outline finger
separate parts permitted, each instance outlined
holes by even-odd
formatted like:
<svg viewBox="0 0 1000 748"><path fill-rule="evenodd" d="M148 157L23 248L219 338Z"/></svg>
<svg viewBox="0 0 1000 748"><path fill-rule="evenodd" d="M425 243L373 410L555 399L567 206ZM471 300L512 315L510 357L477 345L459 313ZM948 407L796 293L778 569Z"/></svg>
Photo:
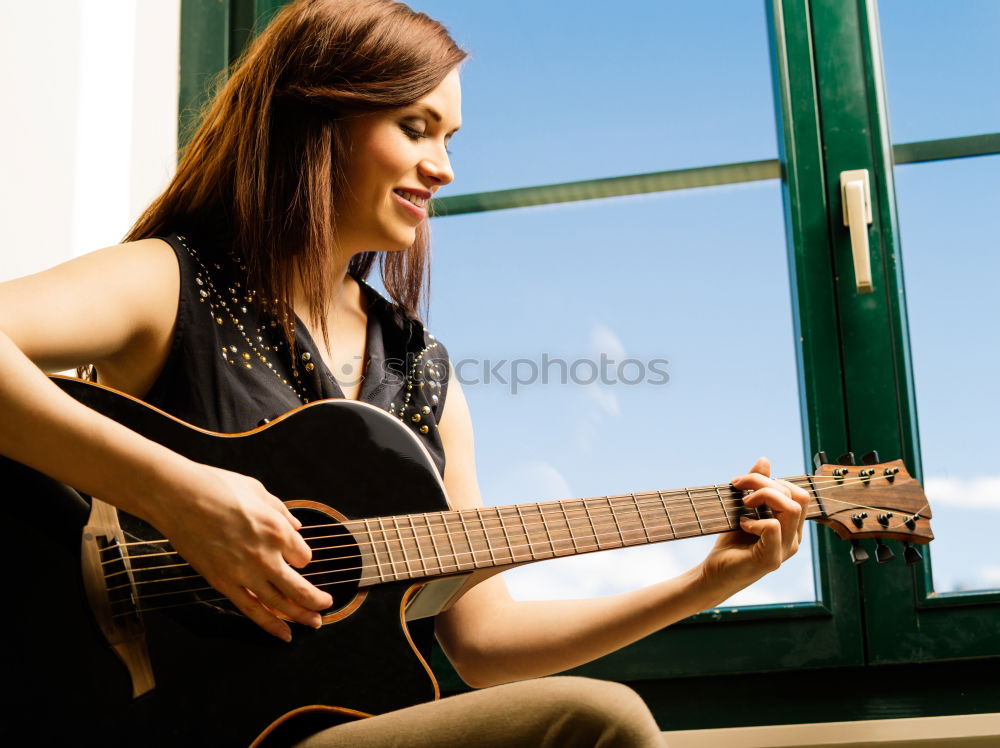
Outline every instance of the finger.
<svg viewBox="0 0 1000 748"><path fill-rule="evenodd" d="M734 481L734 486L743 490L754 490L764 488L772 488L792 497L794 486L786 481L769 478L759 474L753 473L742 476Z"/></svg>
<svg viewBox="0 0 1000 748"><path fill-rule="evenodd" d="M760 474L766 476L770 476L770 464L768 458L764 456L760 456L748 472Z"/></svg>
<svg viewBox="0 0 1000 748"><path fill-rule="evenodd" d="M304 567L312 560L312 550L306 541L298 531L290 531L283 539L281 550L283 558L290 564L298 568Z"/></svg>
<svg viewBox="0 0 1000 748"><path fill-rule="evenodd" d="M801 504L779 489L768 486L757 489L743 498L744 504L749 507L757 507L765 504L777 513L789 512L798 517L802 510Z"/></svg>
<svg viewBox="0 0 1000 748"><path fill-rule="evenodd" d="M787 481L781 481L789 487L791 498L797 502L800 506L801 510L796 536L798 542L801 542L804 530L804 526L807 514L810 497L808 491Z"/></svg>
<svg viewBox="0 0 1000 748"><path fill-rule="evenodd" d="M318 629L322 624L322 618L318 612L306 608L285 596L279 589L269 582L264 582L260 587L253 590L259 601L272 611L290 620Z"/></svg>
<svg viewBox="0 0 1000 748"><path fill-rule="evenodd" d="M297 531L301 529L302 523L298 518L294 516L289 508L279 499L271 495L272 503L292 526Z"/></svg>
<svg viewBox="0 0 1000 748"><path fill-rule="evenodd" d="M802 506L779 490L774 488L761 488L744 498L744 504L749 507L755 507L766 504L772 511L776 520L780 523L782 536L782 543L787 555L792 555L797 549L799 538L798 534L804 514Z"/></svg>
<svg viewBox="0 0 1000 748"><path fill-rule="evenodd" d="M804 524L806 519L810 497L809 493L801 487L787 481L783 480L779 482L783 484L789 489L789 496L798 503L802 509L799 520L797 532L797 540L801 542L804 530Z"/></svg>
<svg viewBox="0 0 1000 748"><path fill-rule="evenodd" d="M243 614L267 632L287 642L291 642L291 631L287 624L266 609L257 598L244 588L240 587L234 587L229 589L219 588L237 607Z"/></svg>
<svg viewBox="0 0 1000 748"><path fill-rule="evenodd" d="M271 582L283 596L303 608L313 611L325 610L333 605L333 599L331 595L312 584L296 571L287 566L282 565L271 577Z"/></svg>
<svg viewBox="0 0 1000 748"><path fill-rule="evenodd" d="M782 561L781 524L775 519L768 519L754 520L744 515L740 520L741 528L746 532L758 536L758 540L753 547L753 553L759 564L767 570L771 571L778 568Z"/></svg>
<svg viewBox="0 0 1000 748"><path fill-rule="evenodd" d="M754 474L763 475L766 479L770 474L770 464L768 459L762 456L756 460L747 475L741 476L731 481L734 485L739 481L747 478Z"/></svg>

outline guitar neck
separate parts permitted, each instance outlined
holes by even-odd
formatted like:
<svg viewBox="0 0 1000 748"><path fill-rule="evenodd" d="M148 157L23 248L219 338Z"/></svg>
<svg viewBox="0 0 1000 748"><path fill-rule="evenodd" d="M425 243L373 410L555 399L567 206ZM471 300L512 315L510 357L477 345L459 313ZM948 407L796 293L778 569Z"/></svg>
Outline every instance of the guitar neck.
<svg viewBox="0 0 1000 748"><path fill-rule="evenodd" d="M741 515L757 518L770 516L767 507L747 509L742 500L746 493L725 484L682 489L455 511L381 517L347 521L345 525L359 543L362 559L361 587L401 580L417 580L510 566L552 558L708 535L738 529ZM806 517L812 519L826 516L811 475L785 479L809 491L810 497Z"/></svg>

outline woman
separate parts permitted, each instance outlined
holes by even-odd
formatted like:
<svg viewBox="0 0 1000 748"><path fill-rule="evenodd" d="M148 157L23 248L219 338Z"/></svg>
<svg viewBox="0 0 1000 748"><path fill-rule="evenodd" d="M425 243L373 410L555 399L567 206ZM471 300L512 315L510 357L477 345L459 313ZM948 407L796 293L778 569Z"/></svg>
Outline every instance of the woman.
<svg viewBox="0 0 1000 748"><path fill-rule="evenodd" d="M262 484L245 476L193 462L84 407L58 390L41 372L92 364L99 382L145 400L193 424L220 432L248 430L310 399L339 396L377 403L413 429L434 458L454 507L481 506L474 468L472 426L464 396L456 380L412 390L382 367L385 359L407 357L447 368L445 349L425 332L416 317L427 262L426 201L453 179L446 146L460 124L459 65L465 56L439 24L391 0L297 0L280 12L229 76L190 143L168 188L138 221L125 242L0 287L0 404L7 415L0 437L0 452L152 523L212 585L266 632L289 641L293 633L287 620L318 628L331 599L298 572L311 558L297 521ZM303 745L655 745L662 738L638 697L624 687L575 678L531 680L587 662L726 599L793 555L802 536L804 491L770 477L763 458L733 484L752 491L745 504L772 508L774 519L743 520L743 532L723 534L705 562L680 577L626 594L580 601L514 602L499 575L480 583L435 619L435 635L463 679L482 691L324 730L304 740ZM392 305L362 283L378 258Z"/></svg>

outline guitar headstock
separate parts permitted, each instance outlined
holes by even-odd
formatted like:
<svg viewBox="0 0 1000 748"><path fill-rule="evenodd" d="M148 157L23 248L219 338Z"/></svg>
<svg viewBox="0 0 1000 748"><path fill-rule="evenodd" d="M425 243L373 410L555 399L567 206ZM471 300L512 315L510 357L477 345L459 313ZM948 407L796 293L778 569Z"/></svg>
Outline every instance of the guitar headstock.
<svg viewBox="0 0 1000 748"><path fill-rule="evenodd" d="M857 466L850 453L841 458L842 464L828 464L821 452L816 458L816 473L810 477L818 503L824 514L818 521L834 530L841 538L853 541L852 557L856 563L862 563L869 555L856 542L867 537L877 541L876 554L880 562L889 561L893 555L884 540L903 541L907 563L915 563L922 557L913 545L927 544L934 538L930 525L932 514L928 501L921 486L908 472L902 460L879 462L874 452L866 456L865 464Z"/></svg>

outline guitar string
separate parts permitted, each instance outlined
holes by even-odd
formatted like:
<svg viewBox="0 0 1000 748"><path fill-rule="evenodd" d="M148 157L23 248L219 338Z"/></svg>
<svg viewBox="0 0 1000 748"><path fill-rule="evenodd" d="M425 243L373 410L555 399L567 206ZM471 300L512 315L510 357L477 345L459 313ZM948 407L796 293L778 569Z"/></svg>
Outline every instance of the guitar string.
<svg viewBox="0 0 1000 748"><path fill-rule="evenodd" d="M190 600L183 602L148 608L137 606L138 612L151 612L206 603L224 602L229 599L223 596L202 600ZM486 568L493 565L492 562L485 567L478 567L473 551L464 551L458 554L454 554L454 559L461 555L473 555L473 560L470 562L454 561L456 568L454 572L444 572L447 573L462 573L480 568ZM198 592L209 591L215 589L208 586L194 589L181 590L137 596L136 602L166 595L190 595ZM619 546L601 547L599 540L595 545L589 546L585 549L574 549L574 553L590 552L604 550L610 550L628 546ZM357 585L361 578L322 583L315 585L319 588L327 588L343 584ZM351 571L363 571L367 567L356 567L351 569L340 569L318 573L327 574ZM546 539L517 546L511 546L512 549L516 547L522 548L540 544L550 544ZM547 557L526 559L530 561L540 561L558 557L554 550L549 550L554 554ZM132 610L115 614L114 612L111 617L116 618L131 614ZM665 538L657 542L663 542L676 539L684 539L675 535L673 537ZM466 569L460 568L462 563L472 563L473 567ZM511 563L521 563L514 559L513 553L511 555L512 559ZM405 581L406 577L389 581ZM113 601L112 605L116 602L123 604L127 601ZM607 535L618 534L609 532L601 534ZM440 569L444 570L444 564L439 564ZM476 552L485 553L488 551L482 550ZM838 503L850 503L838 500ZM383 564L375 564L381 568ZM185 577L189 578L201 578L199 577ZM598 535L595 534L595 541ZM419 576L409 578L419 578Z"/></svg>
<svg viewBox="0 0 1000 748"><path fill-rule="evenodd" d="M561 515L568 525L571 520L583 520L592 521L596 515L584 503L588 501L601 501L601 506L595 508L597 518L605 518L611 515L611 509L603 506L603 501L599 499L589 499L585 500L568 500L556 503L562 507ZM411 539L415 541L436 537L431 528L445 528L446 535L437 534L437 537L448 537L450 543L452 539L448 521L439 513L425 513L412 515L416 518L423 517L425 527L429 532L425 534L416 533L416 523L412 523L410 538L404 538L399 527L391 528L397 531L401 539ZM659 499L662 492L647 492L622 496L606 497L612 501L626 502L628 509L635 507L641 514L643 508L661 508L666 512L668 501ZM724 500L720 493L709 500L695 502L691 501L677 500L673 502L686 508L690 507L694 510L695 520L690 524L697 524L703 517L707 520L717 519L719 515L697 512L697 505L710 508L713 512L721 506L725 512ZM458 522L462 529L456 528L455 532L464 532L469 518L461 515L474 514L473 522L479 521L485 531L486 519L500 524L500 530L505 529L499 510L506 507L493 508L497 514L493 517L487 517L483 512L489 513L490 508L463 510L459 512ZM378 542L385 543L389 542L387 536L389 529L383 526L382 529L371 530L358 528L347 531L356 536L368 536L371 544ZM139 540L133 543L113 545L101 550L113 554L117 549L127 545L154 545L168 542L166 538L151 540L147 543ZM129 556L129 560L136 561L153 557L163 557L177 555L175 550ZM545 524L544 511L539 510L540 522L524 523L521 516L520 526L526 528ZM305 526L301 529L311 529L342 526L340 522ZM740 507L739 499L735 494L735 488L729 491L729 501L735 500ZM102 560L103 566L121 561L118 557ZM441 523L430 523L432 516L444 519ZM158 567L139 567L147 569L155 569L173 566L178 564L169 564ZM373 537L376 532L381 532L383 536L380 540ZM553 517L551 510L549 519L558 520L559 516ZM122 570L111 573L114 575L126 573ZM845 480L839 480L830 482L843 484ZM542 506L537 505L523 505L529 508ZM750 491L743 491L743 496L749 495ZM815 490L817 502L821 498ZM357 523L364 520L354 520L349 522ZM854 482L865 479L849 479ZM813 509L810 504L806 511ZM326 550L322 548L315 550Z"/></svg>
<svg viewBox="0 0 1000 748"><path fill-rule="evenodd" d="M499 523L487 527L473 528L473 532L481 534L488 547L484 549L472 549L465 551L454 551L454 533L464 534L464 529L448 530L448 523L427 524L424 528L410 528L411 535L400 535L396 538L386 538L367 541L367 545L374 546L376 542L385 545L384 553L390 556L390 560L384 563L376 560L376 565L380 568L385 565L394 566L400 563L410 564L415 562L405 557L407 552L413 550L420 554L420 549L404 547L408 540L417 545L419 541L431 539L432 543L438 539L447 538L453 547L453 552L444 556L435 553L429 560L445 558L449 555L471 555L478 553L502 552L508 548L517 548L522 546L506 546L493 549L486 537L488 531L505 530ZM737 499L730 499L733 503L728 507L722 506L725 512L702 516L698 519L681 522L669 522L665 527L686 532L687 527L695 525L703 526L714 522L726 522L725 529L734 530L731 514L737 514L738 510L746 507ZM621 516L621 532L615 531L599 534L604 535L623 534L627 532L646 532L661 528L647 524L636 523L634 519ZM568 533L567 537L554 537L532 541L530 544L575 542L569 525L563 517L564 528L554 528L556 532ZM191 566L186 562L154 566L139 566L132 569L133 574ZM135 585L158 583L199 578L199 574L177 577L168 577L137 581ZM363 543L344 543L339 545L311 547L311 551L315 552L356 548L360 549ZM159 554L148 554L144 556L128 556L129 560L164 555L178 555L176 550ZM106 574L103 578L107 581L116 576L127 575L129 570L124 569ZM544 522L520 523L518 527L526 528L548 527ZM338 537L343 535L308 536L307 541L315 541ZM434 530L445 527L445 533L430 532L426 534L412 533L414 529ZM341 555L336 560L360 559L364 557L361 553L349 556ZM391 560L392 552L404 554L404 561ZM130 586L129 582L118 586L108 588L109 592ZM302 573L303 577L331 573L326 571L311 573ZM592 513L589 518L606 519L612 516L608 513L596 518ZM389 543L399 544L399 550L389 550ZM325 559L316 559L309 563L323 563ZM826 499L840 503L847 503L836 499ZM498 517L491 517L491 521L498 522ZM561 517L555 516L550 519L558 521ZM348 529L347 534L352 536L356 535ZM676 538L691 537L675 535ZM422 557L416 560L425 563ZM113 560L122 563L122 558ZM377 556L377 552L373 548L372 553ZM598 536L591 531L588 535ZM517 531L517 526L511 529Z"/></svg>
<svg viewBox="0 0 1000 748"><path fill-rule="evenodd" d="M530 510L542 506L563 506L581 504L579 508L572 506L567 511L582 512L585 519L590 507L586 506L587 502L619 501L634 506L636 502L645 507L661 506L665 509L672 505L695 508L702 507L714 507L727 498L720 495L724 487L731 498L737 490L729 484L715 486L669 491L651 491L583 499L571 499L541 504L528 504L461 510L444 510L440 512L428 512L402 516L415 518L420 517L439 516L448 512L466 515L520 507ZM870 482L880 478L891 485L889 476L871 476L863 478L835 478L824 481L810 480L812 476L801 476L787 481L806 481L814 495L818 498L829 499L818 495L819 490L839 487L850 484ZM146 546L169 542L168 538L162 538L115 544L101 550L112 552L119 548L140 545ZM300 530L343 526L338 522L303 526ZM383 527L375 530L361 529L358 534L366 535L397 529ZM160 555L172 555L173 552L139 554L129 558L138 559ZM687 494L675 499L666 499L670 494ZM372 517L368 521L380 521L391 517ZM742 490L742 496L749 495L753 490ZM859 508L877 509L861 505L855 505ZM117 559L110 559L102 563L112 563ZM460 517L460 521L465 522L467 517ZM365 522L361 519L348 522Z"/></svg>
<svg viewBox="0 0 1000 748"><path fill-rule="evenodd" d="M441 573L458 573L466 570L461 568L462 563L471 563L473 569L480 568L476 554L490 553L491 559L488 566L496 565L496 560L491 548L475 550L470 547L470 550L435 557ZM621 532L608 532L604 533L594 533L594 539L597 545L588 545L581 549L573 541L573 553L591 552L597 550L608 550L621 547L627 547L627 543L624 539ZM551 556L540 558L533 558L527 560L543 560L547 558L557 557L559 554L555 547L555 542L572 542L572 538L550 540L546 539L531 541L525 544L509 546L510 562L501 561L500 565L507 563L519 563L513 550L526 548L530 549L529 553L534 554L533 546L541 545L548 546L548 552ZM686 536L678 536L675 531L666 525L651 528L638 526L628 527L625 531L641 531L645 533L648 542L662 542L680 538ZM395 568L397 564L404 564L407 568L404 573L414 578L414 571L410 568L411 561L405 556L405 549L401 547L400 551L404 556L404 561L391 560L386 564L376 561L375 565L378 569L381 577L383 565L391 565L393 576L401 573ZM193 589L175 590L139 596L141 600L170 595L183 594L187 595L196 592L212 590L211 586ZM304 576L315 576L356 571L365 571L372 568L363 566L345 569L341 568L305 574ZM649 541L649 529L657 530L670 529L671 537L660 538L656 541ZM599 538L603 536L612 536L617 535L622 545L616 545L605 548L601 546ZM319 583L317 587L323 587L346 583L355 584L359 580L351 579L327 583ZM170 581L175 581L181 579L201 579L196 574L183 577L179 577L172 580L150 580L141 583L148 583ZM449 558L454 558L452 562L456 567L454 572L445 571L445 563L441 562ZM727 516L726 525L712 528L714 532L733 528ZM459 556L472 556L470 561L459 561ZM330 560L342 561L356 556L349 556ZM426 564L421 560L425 567L422 573L427 574ZM712 521L719 520L719 517L713 517ZM419 571L415 576L420 577ZM568 547L563 550L570 550ZM323 563L323 559L318 562Z"/></svg>
<svg viewBox="0 0 1000 748"><path fill-rule="evenodd" d="M632 496L656 496L655 503L659 503L659 499L677 495L677 499L668 499L674 503L690 505L690 497L698 498L707 497L704 501L699 501L699 505L707 505L717 502L719 498L718 493L724 490L731 493L740 489L734 489L731 483L660 491L645 491L607 496L576 499L566 499L555 502L545 502L549 505L553 504L591 501L620 500L631 501ZM882 479L888 482L890 478L894 479L898 476L875 475L864 478L813 476L806 475L781 479L800 486L809 485L810 481L828 486L833 484L840 485ZM117 547L132 545L145 545L155 542L167 542L166 538L147 542L141 541L121 544ZM495 508L532 507L540 504L534 503ZM301 528L313 527L334 526L340 523L331 523L327 525L312 525ZM475 510L458 510L462 511L477 511ZM420 516L419 513L411 516Z"/></svg>
<svg viewBox="0 0 1000 748"><path fill-rule="evenodd" d="M600 533L591 533L597 544L579 548L574 537L566 537L531 540L526 536L526 543L510 545L497 549L491 547L475 549L470 546L468 550L458 550L448 554L435 554L429 561L439 561L437 565L441 573L448 573L445 568L449 559L456 567L455 572L462 571L461 564L472 563L474 568L478 568L479 560L476 555L490 554L490 565L504 565L508 563L521 563L516 557L516 551L527 548L531 554L535 553L533 546L548 546L547 552L553 556L527 559L538 560L559 556L560 551L571 550L567 543L571 545L574 554L599 550L606 550L658 542L663 542L699 535L681 535L676 531L677 523L672 526L666 525L650 526L636 525L622 525L622 529ZM410 565L418 562L425 568L417 571L415 576L426 574L435 574L434 570L428 570L427 558L410 559L406 556L408 549L401 544L397 552L403 554L403 560L392 559L390 550L385 553L390 556L390 561L382 562L376 558L374 565L331 569L303 573L302 577L315 577L338 573L344 573L358 571L365 572L377 568L380 579L383 575L383 567L387 566L391 567L391 575L397 575L401 573L396 567L401 564L407 567L403 573L413 578L414 572ZM701 530L709 522L725 522L725 525L713 525L706 534L735 529L728 515L711 517L700 525ZM188 580L201 580L200 574L135 581L134 586ZM211 589L208 587L190 589L172 590L166 592L143 595L141 599L165 595L197 592ZM317 559L311 564L320 564L332 562L342 562L365 557L359 554L328 559ZM644 533L646 540L638 543L631 543L624 538L624 533ZM617 536L621 545L601 547L599 538ZM670 536L650 540L650 530L655 534L658 530L669 530ZM190 566L188 563L171 565L167 567L139 568L133 572L146 572L154 569ZM317 548L312 550L332 550L352 548L352 543L324 548ZM132 584L125 584L110 588L108 592L133 586ZM331 584L353 583L357 580L351 579ZM504 550L510 558L509 562L502 558ZM500 552L501 562L496 562L496 552ZM458 560L464 556L471 556L469 561ZM564 546L557 550L556 544ZM683 524L692 525L696 523L689 522Z"/></svg>
<svg viewBox="0 0 1000 748"><path fill-rule="evenodd" d="M471 549L467 551L460 551L435 557L443 563L438 563L439 569L444 570L449 559L455 567L455 571L446 573L458 573L474 570L480 562L476 558L476 553L483 554L488 552L484 549L476 551ZM529 554L534 554L534 546L544 545L550 547L546 550L554 555L538 558L524 559L535 561L558 557L558 552L552 547L552 542L545 540L530 541L525 543L508 546L511 552L511 563L521 563L515 558L516 551L526 549ZM136 596L137 601L141 601L173 595L187 595L214 590L212 586L203 586L194 588L170 590L164 592L143 594ZM611 550L629 546L623 545L601 546L599 537L616 535L620 537L619 533L610 531L603 533L593 533L595 543L581 548L574 548L574 553L580 553L604 550ZM359 571L364 572L372 569L373 565L359 567L339 568L325 571L303 574L303 576L316 576ZM357 584L360 580L354 578L315 584L317 588L323 589L343 584ZM378 568L381 576L381 566L405 563L401 561L390 561L385 563L377 562L373 566ZM352 558L360 558L360 556L350 556L319 560L319 563L330 561L340 561ZM200 575L190 575L176 579L195 579L204 581ZM662 538L661 542L684 538L674 535ZM156 608L142 608L143 613L164 609L156 606ZM172 580L148 580L136 584L152 583ZM110 591L129 587L132 585L124 585L107 590ZM472 557L469 561L460 560L460 557L468 555ZM465 564L473 564L468 570L461 567ZM655 529L668 529L669 525L663 525ZM196 604L200 602L210 602L196 600L186 604ZM211 599L213 601L225 600L225 597ZM393 569L392 574L399 574L397 570ZM121 600L114 602L124 603L127 601ZM568 538L561 542L570 542ZM731 524L725 526L731 529ZM364 577L362 572L358 577Z"/></svg>
<svg viewBox="0 0 1000 748"><path fill-rule="evenodd" d="M376 532L381 532L384 536L379 539L370 539L367 543L373 546L378 542L384 545L384 553L390 556L390 561L385 562L391 566L399 562L393 560L389 548L389 543L394 542L400 545L400 552L405 552L403 545L407 540L419 546L419 541L429 539L433 542L434 538L447 538L453 550L455 546L453 532L447 521L440 523L429 523L429 518L433 516L441 517L441 514L424 514L426 533L419 533L415 524L409 528L410 532L408 536L400 531L408 529L404 527L385 528L373 531L363 530L359 528L355 531L345 528L352 535L372 535ZM689 525L703 525L704 523L725 520L727 524L731 521L726 513L727 506L716 497L715 501L707 502L713 509L713 513L697 514L694 520L685 522L673 522L674 527L685 527ZM478 510L467 510L463 513L475 512L476 519L482 527L470 529L474 533L482 533L487 543L487 549L478 552L490 552L491 548L487 536L488 530L504 530L505 526L497 516L490 517L483 514ZM594 518L605 520L613 516L609 508L597 507L598 511L604 509L603 513L592 513L588 509L564 511L560 514L566 515L562 518L566 523L566 529L571 531L569 524L570 514L574 512L580 512L575 519L585 519L592 522ZM141 554L129 557L129 560L139 560L152 557L160 557L177 555L177 551L165 551L153 554ZM639 504L640 522L642 521L641 512L641 505L663 507L663 503L654 499L648 502L630 501L627 508L632 508ZM876 509L873 507L868 507L839 499L827 497L816 497L844 505L846 507ZM187 564L167 564L153 567L138 567L134 571L152 571L164 568L179 567ZM360 543L314 548L313 551L331 550L337 548L343 549L351 547L360 547ZM543 516L545 512L539 512L541 522L523 523L519 526L523 528L538 527L547 524ZM468 535L469 529L466 525L466 517L460 517L461 527L453 529L456 533ZM731 496L729 500L736 503L728 507L729 511L745 507L738 497ZM105 575L105 579L109 579L113 576L125 574L128 570L120 570ZM627 527L631 531L643 530L642 524ZM121 558L106 559L105 564L121 562ZM432 531L437 528L445 528L445 534L436 534ZM327 537L337 537L335 536L312 536L309 540L317 540ZM557 522L561 518L550 513L549 519ZM338 526L336 525L313 525L302 529L329 526ZM395 531L398 537L394 538L388 537L390 530ZM724 513L718 514L714 510L721 507ZM811 503L806 510L810 511L816 508ZM112 546L104 550L113 552L116 546ZM490 528L486 526L487 520L491 523ZM543 539L535 542L547 542ZM462 551L462 553L470 553L471 551ZM412 515L417 518L422 515ZM629 499L620 499L627 502ZM153 542L166 542L158 540ZM668 517L668 523L672 520ZM414 549L419 553L420 549ZM470 536L466 539L471 541Z"/></svg>

